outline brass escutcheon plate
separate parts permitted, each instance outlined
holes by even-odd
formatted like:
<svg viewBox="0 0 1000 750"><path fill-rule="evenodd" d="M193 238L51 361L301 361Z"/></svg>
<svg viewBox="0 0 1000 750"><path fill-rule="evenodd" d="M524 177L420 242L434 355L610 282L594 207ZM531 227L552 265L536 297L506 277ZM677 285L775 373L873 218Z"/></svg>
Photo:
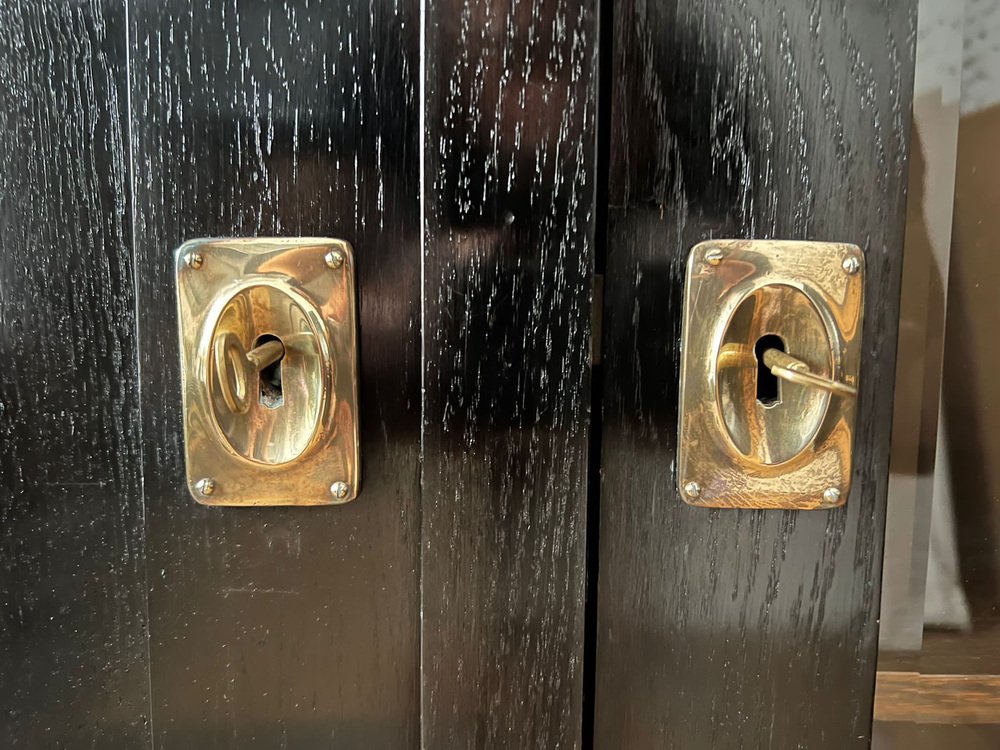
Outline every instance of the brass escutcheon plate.
<svg viewBox="0 0 1000 750"><path fill-rule="evenodd" d="M345 241L322 238L259 238L251 239L201 239L187 242L175 252L187 483L194 499L205 505L248 506L281 505L323 505L349 502L357 496L360 479L359 462L355 274L352 248Z"/></svg>
<svg viewBox="0 0 1000 750"><path fill-rule="evenodd" d="M697 244L689 254L685 287L679 415L677 482L681 498L690 505L725 508L822 509L843 505L850 492L863 312L864 256L857 246L843 243L749 240L715 240Z"/></svg>

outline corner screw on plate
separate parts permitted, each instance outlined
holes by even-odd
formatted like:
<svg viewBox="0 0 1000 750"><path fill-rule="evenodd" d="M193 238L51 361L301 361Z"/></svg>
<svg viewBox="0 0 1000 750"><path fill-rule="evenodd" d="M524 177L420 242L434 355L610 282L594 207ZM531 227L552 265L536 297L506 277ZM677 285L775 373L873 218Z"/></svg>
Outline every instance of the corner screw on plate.
<svg viewBox="0 0 1000 750"><path fill-rule="evenodd" d="M842 263L842 266L845 272L852 275L856 273L860 270L861 264L860 260L856 256L852 255L845 258Z"/></svg>
<svg viewBox="0 0 1000 750"><path fill-rule="evenodd" d="M692 498L697 498L701 495L701 490L700 485L696 482L692 481L685 484L684 487L684 491L686 495Z"/></svg>
<svg viewBox="0 0 1000 750"><path fill-rule="evenodd" d="M823 496L824 501L829 505L833 505L839 502L840 496L841 494L839 490L835 488L829 488L824 491Z"/></svg>
<svg viewBox="0 0 1000 750"><path fill-rule="evenodd" d="M706 252L704 258L707 263L712 266L716 266L720 264L723 259L724 255L720 249L715 248Z"/></svg>
<svg viewBox="0 0 1000 750"><path fill-rule="evenodd" d="M333 496L339 499L343 499L347 497L349 493L349 488L346 482L340 481L336 481L330 487L330 491Z"/></svg>
<svg viewBox="0 0 1000 750"><path fill-rule="evenodd" d="M199 494L206 497L214 494L216 487L215 481L210 478L203 478L196 483L195 487Z"/></svg>
<svg viewBox="0 0 1000 750"><path fill-rule="evenodd" d="M344 255L342 251L338 250L332 250L326 254L324 258L327 265L332 269L338 269L344 264Z"/></svg>
<svg viewBox="0 0 1000 750"><path fill-rule="evenodd" d="M204 262L204 258L202 254L197 252L187 252L184 258L186 265L192 269L197 270L201 268Z"/></svg>

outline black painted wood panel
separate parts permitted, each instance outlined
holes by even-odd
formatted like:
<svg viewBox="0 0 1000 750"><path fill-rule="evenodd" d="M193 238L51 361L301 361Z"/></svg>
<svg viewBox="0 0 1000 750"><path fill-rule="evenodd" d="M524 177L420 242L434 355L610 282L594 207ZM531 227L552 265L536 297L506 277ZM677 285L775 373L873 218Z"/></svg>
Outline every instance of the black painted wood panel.
<svg viewBox="0 0 1000 750"><path fill-rule="evenodd" d="M130 204L128 196L126 44L124 3L110 1L85 3L25 2L0 4L0 359L0 551L0 734L4 747L142 747L148 745L148 680L144 612L144 582Z"/></svg>
<svg viewBox="0 0 1000 750"><path fill-rule="evenodd" d="M870 729L903 225L916 2L761 0L725 4L701 0L620 0L614 4L612 99L605 296L603 434L595 747L830 747L866 747ZM854 488L845 508L826 512L707 510L683 505L675 486L679 351L684 263L688 250L697 242L716 236L852 241L866 250L867 296Z"/></svg>
<svg viewBox="0 0 1000 750"><path fill-rule="evenodd" d="M171 0L130 3L130 37L142 419L148 551L153 728L157 748L416 747L419 741L419 612L420 268L418 163L419 13L416 0L304 0L284 3ZM274 236L338 236L355 247L359 297L362 487L359 499L345 506L301 508L208 508L194 504L185 487L172 252L182 241L201 236Z"/></svg>
<svg viewBox="0 0 1000 750"><path fill-rule="evenodd" d="M582 685L590 329L596 106L597 7L595 2L432 0L426 3L425 70L424 428L422 594L423 743L427 748L574 747L580 744Z"/></svg>

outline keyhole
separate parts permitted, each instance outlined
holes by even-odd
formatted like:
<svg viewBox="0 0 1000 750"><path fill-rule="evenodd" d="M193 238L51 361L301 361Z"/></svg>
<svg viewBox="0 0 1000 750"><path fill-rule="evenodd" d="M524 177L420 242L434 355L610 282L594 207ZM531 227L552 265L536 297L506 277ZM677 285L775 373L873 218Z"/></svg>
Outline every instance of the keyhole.
<svg viewBox="0 0 1000 750"><path fill-rule="evenodd" d="M259 402L267 408L277 408L283 406L282 376L281 368L283 357L259 370ZM254 348L273 340L282 343L277 336L266 334L257 338L254 343Z"/></svg>
<svg viewBox="0 0 1000 750"><path fill-rule="evenodd" d="M768 349L776 349L782 352L786 351L784 341L778 335L768 334L759 338L755 345L754 350L758 365L756 385L756 398L765 407L771 407L781 402L780 381L764 363L763 354Z"/></svg>

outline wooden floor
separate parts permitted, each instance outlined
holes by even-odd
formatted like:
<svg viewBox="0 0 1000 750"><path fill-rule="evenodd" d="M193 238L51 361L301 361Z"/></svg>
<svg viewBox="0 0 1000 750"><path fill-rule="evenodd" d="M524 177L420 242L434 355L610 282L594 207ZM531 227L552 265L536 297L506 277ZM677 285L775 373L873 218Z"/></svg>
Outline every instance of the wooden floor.
<svg viewBox="0 0 1000 750"><path fill-rule="evenodd" d="M879 658L879 671L916 671L926 674L1000 674L1000 621L985 622L977 619L974 631L966 633L951 631L925 631L923 638L922 650L918 652L881 652Z"/></svg>
<svg viewBox="0 0 1000 750"><path fill-rule="evenodd" d="M985 725L925 724L902 722L886 722L876 721L873 728L872 750L940 750L947 747L956 750L996 750L1000 745L1000 724Z"/></svg>
<svg viewBox="0 0 1000 750"><path fill-rule="evenodd" d="M893 722L912 722L928 724L1000 724L1000 675L952 674L945 675L879 671L876 678L875 719Z"/></svg>
<svg viewBox="0 0 1000 750"><path fill-rule="evenodd" d="M974 632L967 633L927 631L924 635L922 651L913 653L881 653L876 683L875 716L872 747L876 750L919 750L948 747L971 750L1000 748L1000 623L986 623L979 621Z"/></svg>

